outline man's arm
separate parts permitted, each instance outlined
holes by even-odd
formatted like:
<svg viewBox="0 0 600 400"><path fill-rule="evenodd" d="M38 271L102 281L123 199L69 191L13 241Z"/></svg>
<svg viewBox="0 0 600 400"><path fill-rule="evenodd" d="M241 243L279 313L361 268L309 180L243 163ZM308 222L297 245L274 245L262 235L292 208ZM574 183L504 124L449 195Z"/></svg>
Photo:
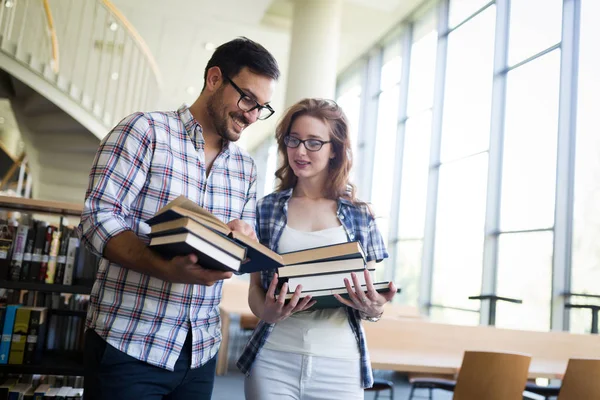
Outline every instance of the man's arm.
<svg viewBox="0 0 600 400"><path fill-rule="evenodd" d="M233 273L206 269L196 264L198 258L194 255L180 256L167 261L153 251L131 231L125 231L110 239L106 245L104 252L104 257L115 263L138 272L150 275L169 282L178 283L199 284L209 286L213 285L216 281L230 278Z"/></svg>

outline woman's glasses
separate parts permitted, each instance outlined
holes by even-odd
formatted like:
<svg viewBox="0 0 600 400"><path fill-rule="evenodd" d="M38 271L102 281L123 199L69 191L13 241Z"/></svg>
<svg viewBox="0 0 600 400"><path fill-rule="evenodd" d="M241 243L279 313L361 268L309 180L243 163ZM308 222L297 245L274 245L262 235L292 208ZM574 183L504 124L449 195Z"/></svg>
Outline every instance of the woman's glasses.
<svg viewBox="0 0 600 400"><path fill-rule="evenodd" d="M331 143L331 141L324 141L316 139L312 139L302 140L298 138L292 136L286 135L284 138L284 143L287 147L292 148L298 148L302 143L306 149L306 150L314 152L319 151L325 143Z"/></svg>

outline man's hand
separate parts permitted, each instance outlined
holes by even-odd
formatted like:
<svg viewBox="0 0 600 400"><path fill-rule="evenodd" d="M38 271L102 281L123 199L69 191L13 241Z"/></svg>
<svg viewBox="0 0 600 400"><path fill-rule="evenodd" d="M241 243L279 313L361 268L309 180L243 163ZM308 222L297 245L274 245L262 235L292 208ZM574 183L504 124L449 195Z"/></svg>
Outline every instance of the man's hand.
<svg viewBox="0 0 600 400"><path fill-rule="evenodd" d="M266 294L263 312L262 311L261 319L266 322L271 324L276 323L287 318L293 313L306 310L313 306L316 303L315 299L311 301L311 296L306 296L300 302L301 285L297 286L294 294L286 306L285 303L285 293L287 293L288 286L287 282L283 284L277 299L275 299L275 291L278 281L277 274L275 274Z"/></svg>
<svg viewBox="0 0 600 400"><path fill-rule="evenodd" d="M217 281L232 278L232 272L227 272L208 269L204 268L197 264L197 255L191 254L186 256L178 256L173 258L169 263L166 275L163 279L170 282L175 283L198 284L208 286L214 285Z"/></svg>
<svg viewBox="0 0 600 400"><path fill-rule="evenodd" d="M259 241L258 240L253 228L247 223L241 220L237 219L236 219L227 223L227 224L232 231L238 232L243 234L257 241Z"/></svg>

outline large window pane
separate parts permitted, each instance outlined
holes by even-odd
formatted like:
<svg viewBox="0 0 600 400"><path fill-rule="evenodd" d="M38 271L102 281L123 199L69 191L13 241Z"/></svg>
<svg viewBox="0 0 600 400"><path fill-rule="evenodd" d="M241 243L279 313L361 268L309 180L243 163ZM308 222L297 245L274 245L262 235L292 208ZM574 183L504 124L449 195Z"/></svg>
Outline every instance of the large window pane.
<svg viewBox="0 0 600 400"><path fill-rule="evenodd" d="M387 239L389 228L389 218L393 185L390 183L393 178L395 160L396 138L398 120L399 98L399 87L397 85L392 88L380 94L375 149L374 169L371 198L376 214L382 218L378 222L378 226L384 238Z"/></svg>
<svg viewBox="0 0 600 400"><path fill-rule="evenodd" d="M486 152L476 156L440 166L439 193L437 211L432 297L434 304L464 308L474 308L474 302L467 297L481 292L482 263L488 158Z"/></svg>
<svg viewBox="0 0 600 400"><path fill-rule="evenodd" d="M454 27L465 20L488 3L489 3L489 0L451 0L450 4L449 15L449 25L451 28Z"/></svg>
<svg viewBox="0 0 600 400"><path fill-rule="evenodd" d="M558 114L559 76L560 70L560 51L556 50L508 73L507 89L505 135L502 185L501 230L516 230L546 228L553 227L554 216Z"/></svg>
<svg viewBox="0 0 600 400"><path fill-rule="evenodd" d="M401 47L399 39L398 39L385 47L384 51L382 71L381 70L380 89L382 90L386 90L397 84L401 78L402 63L401 54Z"/></svg>
<svg viewBox="0 0 600 400"><path fill-rule="evenodd" d="M493 5L476 17L449 35L447 68L444 107L442 143L442 160L454 159L479 152L487 149L489 140L491 104L493 73L493 60L495 13L495 9Z"/></svg>
<svg viewBox="0 0 600 400"><path fill-rule="evenodd" d="M398 228L399 237L408 239L423 238L424 232L429 166L429 161L432 111L427 111L407 120L406 124L403 155L403 160Z"/></svg>
<svg viewBox="0 0 600 400"><path fill-rule="evenodd" d="M436 19L434 14L430 13L421 21L416 25L413 34L413 43L411 49L410 74L407 110L408 116L431 107L433 101L434 81L437 45L438 36L436 28Z"/></svg>
<svg viewBox="0 0 600 400"><path fill-rule="evenodd" d="M418 305L419 285L422 256L422 248L423 244L422 240L402 240L396 243L397 249L397 267L395 268L394 281L401 289L401 294L396 297L398 302L402 304Z"/></svg>
<svg viewBox="0 0 600 400"><path fill-rule="evenodd" d="M497 293L500 296L520 299L524 302L520 304L502 302L497 302L496 326L505 328L546 331L550 330L550 323L553 244L553 233L547 231L516 234L505 234L500 236L499 241Z"/></svg>
<svg viewBox="0 0 600 400"><path fill-rule="evenodd" d="M598 130L598 115L600 108L600 80L597 75L600 70L600 52L598 52L598 39L600 35L600 25L597 17L600 13L600 3L596 0L583 0L581 12L581 33L579 71L578 106L576 146L574 203L574 226L571 288L573 292L581 293L600 294L600 134ZM589 332L591 324L590 310L571 310L571 330L575 332ZM579 299L579 302L591 303L592 299ZM597 299L596 304L600 303Z"/></svg>
<svg viewBox="0 0 600 400"><path fill-rule="evenodd" d="M562 6L563 0L512 0L510 3L510 23L509 46L509 64L513 65L549 47L558 43L561 39L562 17Z"/></svg>
<svg viewBox="0 0 600 400"><path fill-rule="evenodd" d="M357 154L358 130L360 119L361 94L362 90L360 82L356 82L352 85L349 85L342 91L337 99L338 105L343 109L348 121L349 126L352 151L354 158L354 167L351 172L351 180L358 164Z"/></svg>

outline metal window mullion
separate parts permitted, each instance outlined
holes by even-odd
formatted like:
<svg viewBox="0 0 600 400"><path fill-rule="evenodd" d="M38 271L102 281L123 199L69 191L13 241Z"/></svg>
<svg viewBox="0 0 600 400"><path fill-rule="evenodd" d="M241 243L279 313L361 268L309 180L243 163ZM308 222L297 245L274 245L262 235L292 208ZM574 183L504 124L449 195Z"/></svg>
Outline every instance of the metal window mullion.
<svg viewBox="0 0 600 400"><path fill-rule="evenodd" d="M411 23L405 31L403 38L401 75L399 91L399 105L395 157L393 171L393 182L388 241L388 251L390 256L385 273L385 278L393 281L397 264L397 253L399 230L399 217L401 196L402 178L402 172L407 114L407 107L409 86L412 43L414 24Z"/></svg>
<svg viewBox="0 0 600 400"><path fill-rule="evenodd" d="M565 298L562 294L570 290L572 262L573 211L575 166L577 103L577 86L579 47L580 14L581 6L580 0L564 0L563 9L559 108L557 154L554 243L553 256L551 322L551 330L569 330L569 314L565 307Z"/></svg>
<svg viewBox="0 0 600 400"><path fill-rule="evenodd" d="M429 168L424 235L419 296L419 306L422 312L428 315L432 297L432 291L435 243L435 237L440 160L444 94L448 40L448 35L444 33L448 31L449 5L449 0L442 0L438 7L438 44L437 49L433 104L432 109L432 120Z"/></svg>
<svg viewBox="0 0 600 400"><path fill-rule="evenodd" d="M495 293L497 288L498 258L500 223L503 154L506 102L508 51L510 8L510 0L498 0L496 8L496 17L494 63L489 145L486 212L484 230L484 242L481 293ZM490 301L483 301L481 305L480 324L489 325Z"/></svg>
<svg viewBox="0 0 600 400"><path fill-rule="evenodd" d="M363 80L365 89L361 94L361 113L359 125L359 135L358 142L361 144L360 149L360 169L358 169L358 185L359 197L365 201L371 201L372 182L372 178L374 170L375 148L377 127L378 105L379 97L375 95L380 92L380 80L383 57L383 48L377 48L368 59Z"/></svg>

